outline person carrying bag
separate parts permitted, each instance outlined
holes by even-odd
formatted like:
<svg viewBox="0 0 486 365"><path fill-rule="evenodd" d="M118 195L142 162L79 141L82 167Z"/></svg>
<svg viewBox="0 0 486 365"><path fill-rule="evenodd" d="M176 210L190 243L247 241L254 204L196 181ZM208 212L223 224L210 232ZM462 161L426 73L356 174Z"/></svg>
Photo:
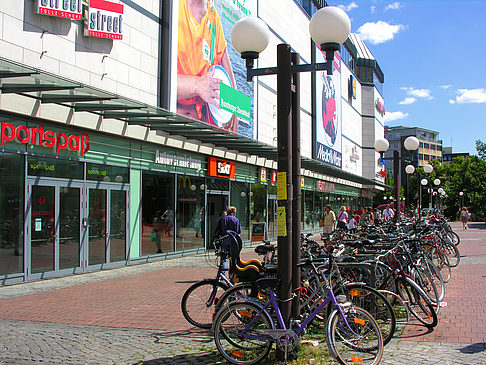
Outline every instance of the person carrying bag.
<svg viewBox="0 0 486 365"><path fill-rule="evenodd" d="M347 229L347 225L348 215L346 211L346 207L344 206L342 206L339 211L338 214L337 228L340 229Z"/></svg>

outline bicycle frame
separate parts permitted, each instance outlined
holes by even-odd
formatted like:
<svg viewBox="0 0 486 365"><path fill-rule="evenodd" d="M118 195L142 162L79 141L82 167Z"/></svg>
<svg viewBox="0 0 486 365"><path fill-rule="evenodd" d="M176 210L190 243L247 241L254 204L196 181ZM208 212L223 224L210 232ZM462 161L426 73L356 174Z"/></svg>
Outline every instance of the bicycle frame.
<svg viewBox="0 0 486 365"><path fill-rule="evenodd" d="M252 327L265 310L271 307L275 310L278 324L281 330L287 330L287 328L284 321L273 290L270 290L269 295L269 299L262 307L256 316L246 325L244 329L239 332L239 336L266 341L277 341L274 338L250 334L245 332ZM332 303L333 307L337 309L344 320L347 328L351 331L352 334L361 338L361 336L354 332L347 320L341 304L339 304L331 289L329 289L326 298L304 321L295 328L289 328L299 336L305 331L307 326L317 315L321 311L330 303Z"/></svg>

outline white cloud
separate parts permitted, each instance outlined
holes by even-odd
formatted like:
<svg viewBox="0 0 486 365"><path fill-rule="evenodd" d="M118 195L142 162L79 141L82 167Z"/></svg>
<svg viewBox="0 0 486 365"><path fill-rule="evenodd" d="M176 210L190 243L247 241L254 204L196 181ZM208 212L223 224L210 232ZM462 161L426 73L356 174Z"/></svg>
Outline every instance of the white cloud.
<svg viewBox="0 0 486 365"><path fill-rule="evenodd" d="M403 105L407 105L412 104L418 100L414 97L408 97L403 100L404 101L399 102L399 104Z"/></svg>
<svg viewBox="0 0 486 365"><path fill-rule="evenodd" d="M460 95L455 98L457 99L453 100L450 100L450 103L466 104L467 103L486 103L486 89L482 88L477 88L479 89L459 89L458 91Z"/></svg>
<svg viewBox="0 0 486 365"><path fill-rule="evenodd" d="M400 2L395 2L390 4L385 7L385 11L392 10L396 10L400 9L401 5Z"/></svg>
<svg viewBox="0 0 486 365"><path fill-rule="evenodd" d="M431 91L428 89L415 89L411 87L401 87L401 89L406 91L408 95L414 98L428 99L429 100L433 99L434 98L430 95Z"/></svg>
<svg viewBox="0 0 486 365"><path fill-rule="evenodd" d="M376 8L376 6L372 6L371 5L370 10L372 14L375 12Z"/></svg>
<svg viewBox="0 0 486 365"><path fill-rule="evenodd" d="M447 85L441 85L441 88L444 89L448 89L452 87L453 86L449 84Z"/></svg>
<svg viewBox="0 0 486 365"><path fill-rule="evenodd" d="M338 7L342 9L347 12L348 12L353 9L358 8L358 4L356 2L352 1L349 5L338 5Z"/></svg>
<svg viewBox="0 0 486 365"><path fill-rule="evenodd" d="M378 21L375 23L365 23L358 29L358 33L362 39L376 45L387 41L392 40L397 33L405 28L403 25L391 25L386 22L382 21Z"/></svg>
<svg viewBox="0 0 486 365"><path fill-rule="evenodd" d="M403 119L409 116L409 115L410 114L399 111L395 112L386 112L384 119L385 122L389 122L397 120Z"/></svg>

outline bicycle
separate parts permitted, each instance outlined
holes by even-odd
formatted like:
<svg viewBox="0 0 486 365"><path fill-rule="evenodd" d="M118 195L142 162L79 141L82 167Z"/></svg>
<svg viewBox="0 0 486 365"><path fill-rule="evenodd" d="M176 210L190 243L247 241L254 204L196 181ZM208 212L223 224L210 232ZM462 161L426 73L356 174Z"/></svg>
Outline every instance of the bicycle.
<svg viewBox="0 0 486 365"><path fill-rule="evenodd" d="M334 296L332 287L324 276L326 292L320 295L319 300L315 301L315 309L301 320L291 320L289 329L284 321L274 291L279 284L279 278L265 278L259 279L254 283L260 291L266 290L266 303L250 298L233 302L227 302L215 316L212 329L216 346L221 355L232 364L256 364L269 354L274 342L283 354L285 362L295 356L299 346L300 338L305 332L308 325L325 309L328 304L332 305L333 309L326 321L325 331L327 344L332 354L340 364L353 364L358 363L374 365L380 362L384 348L382 335L377 322L366 310L354 306L351 302L347 302L345 295ZM270 313L270 311L276 319L276 324ZM309 263L304 263L297 266L302 266Z"/></svg>
<svg viewBox="0 0 486 365"><path fill-rule="evenodd" d="M183 295L181 302L181 307L182 313L185 319L194 326L206 329L211 328L214 310L213 306L217 303L218 299L226 290L234 285L226 275L227 269L225 264L229 254L225 249L218 249L215 253L219 258L218 270L215 278L207 279L197 282L190 286ZM222 241L228 236L223 236L216 241Z"/></svg>

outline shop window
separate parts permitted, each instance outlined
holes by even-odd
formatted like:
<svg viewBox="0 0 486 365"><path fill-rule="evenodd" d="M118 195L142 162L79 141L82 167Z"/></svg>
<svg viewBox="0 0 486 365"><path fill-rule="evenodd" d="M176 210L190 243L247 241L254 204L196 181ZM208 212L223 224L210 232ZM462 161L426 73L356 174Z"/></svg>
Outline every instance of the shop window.
<svg viewBox="0 0 486 365"><path fill-rule="evenodd" d="M55 159L46 157L28 156L27 163L28 175L35 176L75 179L83 179L83 163L75 160L61 159Z"/></svg>
<svg viewBox="0 0 486 365"><path fill-rule="evenodd" d="M176 218L176 251L196 249L204 247L204 237L206 236L205 221L206 214L204 204L204 178L185 175L177 175L177 195ZM207 239L212 239L210 234Z"/></svg>
<svg viewBox="0 0 486 365"><path fill-rule="evenodd" d="M106 165L96 164L86 163L86 180L101 181L106 182L129 183L129 170L123 167Z"/></svg>
<svg viewBox="0 0 486 365"><path fill-rule="evenodd" d="M19 273L24 271L23 265L24 257L23 243L24 199L24 159L23 155L0 153L0 220L1 224L0 235L0 275Z"/></svg>
<svg viewBox="0 0 486 365"><path fill-rule="evenodd" d="M141 251L143 255L147 255L165 252L174 252L174 215L175 175L164 173L156 173L143 171L142 176L142 244Z"/></svg>
<svg viewBox="0 0 486 365"><path fill-rule="evenodd" d="M248 183L236 182L231 182L231 188L230 205L235 206L237 210L236 217L239 219L241 228L241 233L240 237L244 240L250 239L249 218L250 218L249 205L250 200L254 194L250 194L250 186Z"/></svg>
<svg viewBox="0 0 486 365"><path fill-rule="evenodd" d="M250 213L251 223L262 222L266 222L267 216L267 186L260 184L251 184Z"/></svg>

